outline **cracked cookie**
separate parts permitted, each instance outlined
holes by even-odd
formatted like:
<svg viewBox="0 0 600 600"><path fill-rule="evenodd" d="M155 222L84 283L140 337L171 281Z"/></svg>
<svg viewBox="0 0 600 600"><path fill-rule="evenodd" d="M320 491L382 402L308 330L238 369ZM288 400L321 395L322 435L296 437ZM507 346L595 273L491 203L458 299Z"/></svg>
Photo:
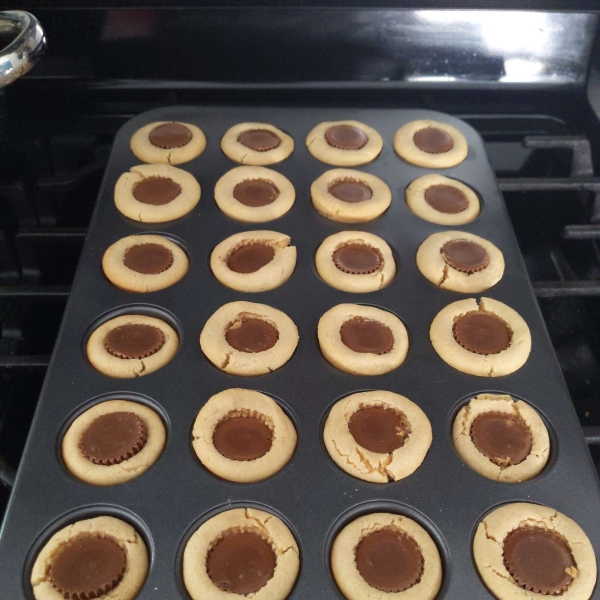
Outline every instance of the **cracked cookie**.
<svg viewBox="0 0 600 600"><path fill-rule="evenodd" d="M367 598L375 600L433 600L439 591L442 580L442 564L436 544L426 530L413 520L401 515L386 513L374 513L360 517L349 524L339 533L334 542L331 554L331 566L337 585L348 600L363 600Z"/></svg>
<svg viewBox="0 0 600 600"><path fill-rule="evenodd" d="M189 263L188 257L179 245L163 236L157 235L144 234L128 236L117 241L108 248L103 256L102 265L103 271L107 278L117 287L128 291L144 293L155 291L169 287L183 278L188 271Z"/></svg>
<svg viewBox="0 0 600 600"><path fill-rule="evenodd" d="M131 378L146 375L155 371L167 364L177 352L179 345L179 339L174 329L165 322L157 318L140 315L124 315L107 321L98 327L91 335L86 346L87 358L96 369L105 375L116 378Z"/></svg>
<svg viewBox="0 0 600 600"><path fill-rule="evenodd" d="M238 124L232 127L226 132L221 141L221 148L225 155L232 160L242 164L258 166L279 163L288 157L294 151L294 141L290 136L272 125L265 123L246 122Z"/></svg>
<svg viewBox="0 0 600 600"><path fill-rule="evenodd" d="M549 507L527 503L505 504L486 515L477 528L473 543L473 555L478 570L486 586L500 600L541 599L556 595L565 600L587 600L592 596L597 574L596 560L593 548L587 536L577 523L563 514Z"/></svg>
<svg viewBox="0 0 600 600"><path fill-rule="evenodd" d="M470 222L477 218L481 210L478 196L471 188L457 180L435 174L429 174L421 177L413 181L407 188L405 193L406 203L413 213L426 221L441 225L450 226L462 225Z"/></svg>
<svg viewBox="0 0 600 600"><path fill-rule="evenodd" d="M154 410L141 404L124 400L110 400L93 406L82 414L71 424L62 441L62 455L66 466L73 475L90 484L104 486L119 484L134 479L150 468L158 459L165 445L166 435L164 424Z"/></svg>
<svg viewBox="0 0 600 600"><path fill-rule="evenodd" d="M432 431L430 423L424 412L414 403L405 397L395 393L380 390L353 394L342 399L333 406L325 424L323 436L328 453L337 465L352 476L368 481L379 483L385 483L402 479L410 475L423 463L432 441Z"/></svg>
<svg viewBox="0 0 600 600"><path fill-rule="evenodd" d="M332 169L324 173L311 184L311 197L313 205L318 212L327 218L338 222L349 223L357 223L370 221L378 217L388 209L391 203L392 195L389 187L383 180L371 174L349 169Z"/></svg>
<svg viewBox="0 0 600 600"><path fill-rule="evenodd" d="M114 194L114 201L117 208L123 215L136 221L148 223L160 223L174 220L187 214L200 202L201 188L195 177L186 171L169 165L161 164L136 165L120 176L116 184Z"/></svg>
<svg viewBox="0 0 600 600"><path fill-rule="evenodd" d="M447 306L436 315L430 327L430 340L437 354L448 364L458 370L468 374L484 377L496 377L510 374L523 366L527 360L531 349L531 335L527 324L519 314L507 305L489 298L481 298L478 302L472 298L455 302Z"/></svg>
<svg viewBox="0 0 600 600"><path fill-rule="evenodd" d="M153 122L139 129L131 138L130 147L134 155L140 160L147 163L163 163L174 165L189 162L201 154L206 146L206 138L202 130L195 126L187 123L173 122Z"/></svg>
<svg viewBox="0 0 600 600"><path fill-rule="evenodd" d="M510 395L479 394L460 410L455 419L452 432L453 441L458 454L473 470L490 479L510 483L526 481L536 476L546 465L550 450L550 441L547 429L542 420L533 408L521 400L514 400Z"/></svg>
<svg viewBox="0 0 600 600"><path fill-rule="evenodd" d="M132 526L119 519L107 515L75 522L53 535L40 552L34 563L30 580L36 600L62 600L66 598L109 598L113 600L131 600L137 596L147 576L149 565L148 553L144 542Z"/></svg>
<svg viewBox="0 0 600 600"><path fill-rule="evenodd" d="M457 129L449 124L428 120L416 120L406 124L397 131L394 137L394 148L397 154L406 161L417 166L429 168L447 168L455 166L461 163L468 157L468 144L463 134Z"/></svg>
<svg viewBox="0 0 600 600"><path fill-rule="evenodd" d="M366 232L356 231L343 231L326 238L319 247L315 256L315 266L321 278L329 285L337 289L348 292L361 293L376 291L385 287L392 281L396 273L396 264L390 247L382 238Z"/></svg>
<svg viewBox="0 0 600 600"><path fill-rule="evenodd" d="M363 123L352 120L347 121L325 122L321 123L311 130L306 139L306 144L309 151L315 158L327 164L345 167L362 165L373 161L381 152L383 145L383 141L379 133L374 129Z"/></svg>
<svg viewBox="0 0 600 600"><path fill-rule="evenodd" d="M291 319L283 312L263 304L237 301L226 304L217 310L207 321L200 335L200 346L207 358L218 368L226 372L237 375L257 375L269 373L278 369L288 362L295 350L299 339L297 328Z"/></svg>
<svg viewBox="0 0 600 600"><path fill-rule="evenodd" d="M398 317L387 311L370 306L353 304L340 304L327 311L319 320L317 332L319 344L325 358L334 366L343 371L357 375L380 375L395 369L403 363L407 355L409 343L406 327Z"/></svg>
<svg viewBox="0 0 600 600"><path fill-rule="evenodd" d="M299 565L299 550L293 535L285 524L273 514L252 508L239 508L222 512L204 522L189 539L183 554L183 576L185 587L193 600L230 600L232 596L251 596L253 600L284 600L290 592L298 575Z"/></svg>
<svg viewBox="0 0 600 600"><path fill-rule="evenodd" d="M244 166L234 168L221 177L215 186L214 195L215 201L222 212L232 219L245 222L267 222L281 217L291 209L295 200L295 189L287 178L276 171L262 167L254 167Z"/></svg>
<svg viewBox="0 0 600 600"><path fill-rule="evenodd" d="M224 479L241 483L260 481L277 473L289 462L295 450L297 437L293 424L276 402L266 395L256 391L238 388L233 388L221 392L211 397L198 414L192 430L192 444L198 458L205 467L218 476Z"/></svg>
<svg viewBox="0 0 600 600"><path fill-rule="evenodd" d="M417 252L416 263L421 273L431 282L439 287L453 291L467 293L478 293L493 287L503 276L505 265L502 252L493 244L484 238L465 232L455 231L449 231L432 234L422 243Z"/></svg>
<svg viewBox="0 0 600 600"><path fill-rule="evenodd" d="M210 265L214 276L224 285L234 290L253 293L270 290L278 287L287 281L294 271L296 264L296 246L290 246L290 237L274 231L260 230L239 233L229 237L217 245L211 254Z"/></svg>

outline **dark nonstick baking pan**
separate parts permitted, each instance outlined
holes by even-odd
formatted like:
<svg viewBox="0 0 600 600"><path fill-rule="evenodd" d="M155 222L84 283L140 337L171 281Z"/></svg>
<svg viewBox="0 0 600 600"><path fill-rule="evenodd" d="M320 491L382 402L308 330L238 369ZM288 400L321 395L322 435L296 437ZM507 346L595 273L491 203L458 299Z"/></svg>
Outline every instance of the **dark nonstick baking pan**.
<svg viewBox="0 0 600 600"><path fill-rule="evenodd" d="M204 518L230 506L257 506L281 516L297 538L301 556L301 570L290 599L342 598L330 574L329 553L334 537L346 523L361 514L380 511L398 512L414 518L429 531L441 551L444 573L440 599L491 598L474 567L471 545L476 525L488 511L506 502L524 501L548 505L574 519L585 530L595 548L600 550L600 490L584 440L531 287L503 201L478 134L463 122L442 113L418 110L173 107L146 112L127 123L117 135L5 521L0 546L0 596L13 600L33 597L28 584L33 559L50 536L69 522L103 514L115 515L133 524L145 539L151 555L151 570L138 598L187 598L182 577L181 555L186 541ZM432 233L448 229L422 220L411 212L404 201L405 188L416 178L432 171L407 164L394 153L392 139L399 127L414 119L432 119L453 124L468 138L469 156L461 165L438 172L469 184L483 201L479 218L459 228L490 240L503 251L507 269L500 283L481 295L502 301L523 316L532 334L532 353L523 368L508 376L488 379L460 373L438 358L429 340L429 325L444 305L469 296L439 289L420 274L414 261L418 246ZM382 485L363 482L340 470L328 456L322 440L322 428L330 407L341 397L358 391L380 389L400 393L420 405L433 427L433 442L423 465L407 479ZM298 445L292 460L275 476L254 484L235 484L215 477L198 462L191 445L191 428L198 411L211 396L230 387L247 387L273 396L290 416L298 431ZM111 398L132 399L153 406L164 419L168 435L165 450L155 465L137 479L114 487L94 487L71 476L60 459L61 437L74 418L93 403ZM462 462L451 443L451 424L461 404L484 390L506 393L526 400L541 414L549 429L552 447L549 463L539 476L520 484L503 484L481 477ZM203 187L200 203L189 215L167 224L139 224L119 214L112 199L117 177L139 162L128 148L132 133L149 122L176 120L198 125L209 141L203 155L179 167L192 173ZM383 136L384 148L377 160L358 169L380 176L390 187L394 196L389 210L373 222L349 226L329 220L317 214L310 201L310 184L330 167L312 158L305 145L306 134L320 121L354 119L372 126ZM257 225L231 221L217 207L212 196L216 181L235 165L220 151L220 138L233 124L248 121L269 122L293 136L296 148L288 159L271 167L291 180L297 195L293 208L279 220ZM301 339L293 357L284 367L268 375L249 377L232 376L215 368L202 353L197 340L204 323L221 305L236 300L260 302L284 311L297 325ZM405 364L388 374L371 377L352 376L335 369L321 355L316 338L317 321L330 307L345 302L375 305L399 315L409 331L410 347ZM112 379L96 371L85 358L84 345L94 323L122 313L144 313L166 319L180 334L180 350L170 363L152 374L134 379ZM298 252L296 271L282 287L264 293L243 294L222 286L209 271L209 255L216 244L232 234L253 229L269 229L289 235ZM159 231L181 241L190 257L190 270L181 282L158 292L139 295L116 288L104 277L100 263L105 250L122 236ZM348 229L366 230L384 238L395 252L399 271L390 286L370 294L352 294L334 289L321 281L314 267L314 251L328 235Z"/></svg>

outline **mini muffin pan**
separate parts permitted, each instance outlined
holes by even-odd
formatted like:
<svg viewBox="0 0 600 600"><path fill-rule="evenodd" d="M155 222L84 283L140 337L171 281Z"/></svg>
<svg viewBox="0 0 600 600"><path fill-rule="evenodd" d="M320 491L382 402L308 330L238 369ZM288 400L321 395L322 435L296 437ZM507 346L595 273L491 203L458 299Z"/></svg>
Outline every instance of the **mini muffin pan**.
<svg viewBox="0 0 600 600"><path fill-rule="evenodd" d="M476 526L485 514L502 503L524 501L549 505L577 521L600 553L600 489L578 422L532 290L504 204L479 135L465 123L447 115L421 110L171 107L144 113L126 123L117 135L4 524L0 548L1 596L13 600L33 597L28 581L34 557L48 538L67 523L107 513L132 523L148 543L151 563L148 579L137 598L186 599L181 560L184 544L200 523L217 512L236 506L253 506L281 516L296 537L301 555L300 573L290 599L342 599L330 573L329 554L334 537L346 523L364 513L387 511L408 515L426 528L438 545L445 573L439 599L492 598L474 567L471 544ZM468 295L438 289L418 272L415 257L418 247L430 234L448 229L419 219L405 204L404 191L414 178L435 171L470 185L483 201L479 218L459 228L490 240L503 252L507 267L501 282L482 294L512 306L528 323L534 343L527 364L510 376L488 379L457 372L438 357L429 340L429 325L443 307ZM408 478L382 485L357 480L338 468L327 454L321 434L330 407L344 395L374 389L390 390L408 397L425 411L433 427L433 443L422 465ZM199 409L213 395L231 387L244 387L270 394L291 418L298 432L298 447L290 462L275 476L253 484L238 484L218 479L200 464L191 446L191 430ZM92 403L119 397L148 404L164 417L168 440L159 461L138 479L112 487L96 487L77 480L63 465L59 446L67 426ZM511 394L530 403L548 424L552 445L549 463L538 477L521 484L502 484L480 476L461 461L452 444L451 426L458 409L473 396L486 391ZM208 142L203 155L178 167L193 173L202 186L202 199L189 215L161 225L136 223L119 213L112 198L119 175L139 163L128 146L132 134L147 123L172 120L193 123L205 132ZM375 221L350 226L320 217L310 202L310 185L330 167L312 157L305 146L306 135L318 122L354 119L374 127L385 140L378 159L358 169L382 178L393 191L392 207ZM231 126L244 121L269 122L294 137L295 149L287 160L269 167L287 176L296 189L296 203L286 215L272 222L257 224L237 222L222 214L213 200L215 181L236 165L221 152L220 139ZM200 351L199 334L207 319L223 304L238 300L264 303L286 312L298 327L301 340L292 359L278 371L258 377L234 377L215 368ZM339 303L362 303L384 308L398 315L409 330L410 346L405 364L388 374L371 377L352 376L334 368L321 355L316 338L317 321L326 311ZM180 335L180 349L171 362L157 371L136 379L110 379L94 369L85 356L85 341L98 323L124 313L141 313L165 319ZM210 272L209 257L214 247L229 235L254 229L269 229L289 235L298 252L296 271L282 287L259 294L238 293L221 285ZM326 236L348 229L368 231L386 239L396 257L398 272L388 287L372 293L354 294L333 289L318 278L313 255ZM181 243L191 259L189 273L174 286L145 295L115 288L103 275L101 262L104 251L122 236L160 232ZM451 123L464 134L470 147L467 159L457 167L436 171L410 165L394 154L393 134L404 124L420 118Z"/></svg>

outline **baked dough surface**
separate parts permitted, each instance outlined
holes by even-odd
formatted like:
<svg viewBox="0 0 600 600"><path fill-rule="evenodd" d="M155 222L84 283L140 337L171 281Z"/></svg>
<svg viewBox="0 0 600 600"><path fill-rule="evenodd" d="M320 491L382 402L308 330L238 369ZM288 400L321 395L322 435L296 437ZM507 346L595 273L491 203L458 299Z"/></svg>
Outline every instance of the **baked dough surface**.
<svg viewBox="0 0 600 600"><path fill-rule="evenodd" d="M294 141L290 136L271 124L254 122L246 122L235 125L226 132L221 141L221 148L225 155L232 160L240 164L260 166L264 165L268 165L280 162L287 158L294 151ZM281 140L280 145L276 148L264 151L256 151L244 145L238 141L238 137L243 131L262 129L270 131L277 135Z"/></svg>

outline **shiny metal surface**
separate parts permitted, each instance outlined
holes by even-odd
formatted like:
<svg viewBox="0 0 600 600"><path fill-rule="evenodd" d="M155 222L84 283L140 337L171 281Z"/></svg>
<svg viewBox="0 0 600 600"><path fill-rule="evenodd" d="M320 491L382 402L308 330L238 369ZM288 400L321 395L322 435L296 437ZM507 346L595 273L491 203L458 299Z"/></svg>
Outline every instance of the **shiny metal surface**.
<svg viewBox="0 0 600 600"><path fill-rule="evenodd" d="M44 31L36 17L24 11L6 11L0 13L0 87L6 86L31 69L45 51L47 43Z"/></svg>

